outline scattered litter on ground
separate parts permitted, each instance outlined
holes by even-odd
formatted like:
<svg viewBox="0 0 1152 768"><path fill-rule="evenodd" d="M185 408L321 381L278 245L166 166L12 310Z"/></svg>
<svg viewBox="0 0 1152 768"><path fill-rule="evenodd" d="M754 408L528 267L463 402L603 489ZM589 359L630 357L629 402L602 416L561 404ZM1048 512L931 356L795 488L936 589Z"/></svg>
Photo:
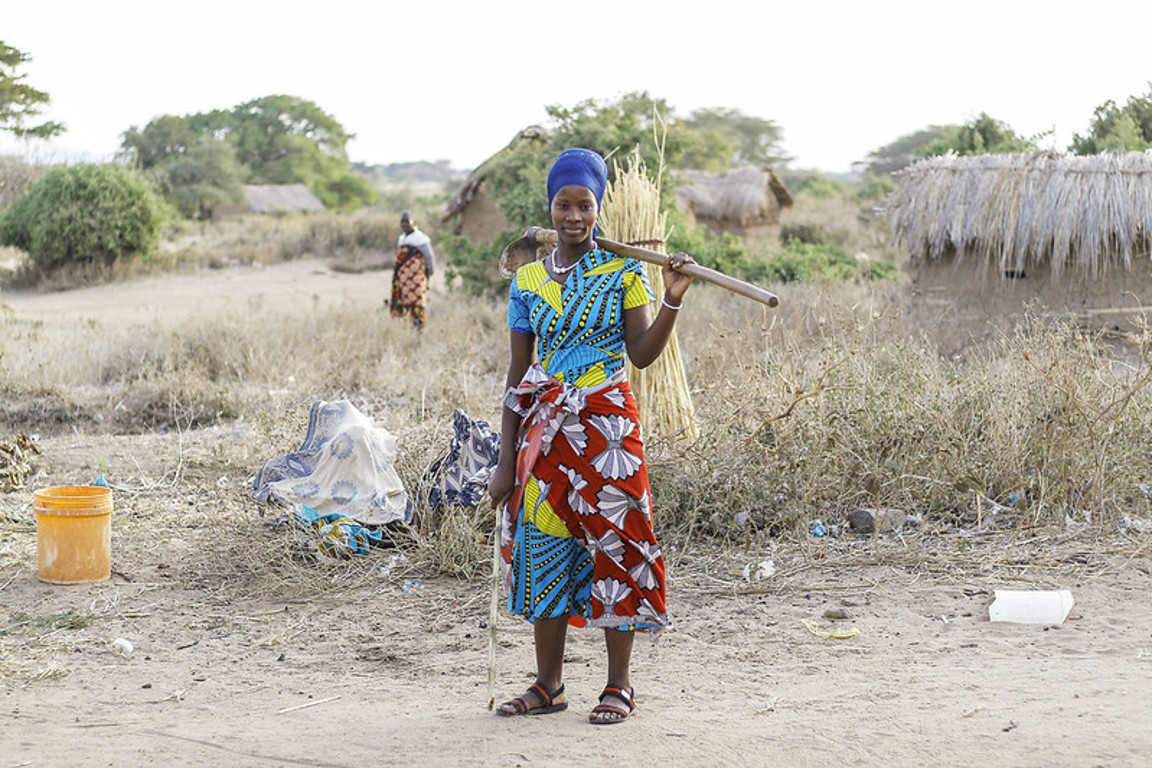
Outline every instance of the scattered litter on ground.
<svg viewBox="0 0 1152 768"><path fill-rule="evenodd" d="M744 566L743 573L743 577L745 581L760 581L774 576L776 572L776 568L773 560L764 560L757 565L753 572L753 563L748 563Z"/></svg>
<svg viewBox="0 0 1152 768"><path fill-rule="evenodd" d="M826 631L817 629L810 620L801 620L802 625L811 633L815 636L824 639L848 639L856 636L860 634L859 630L855 627L844 630Z"/></svg>

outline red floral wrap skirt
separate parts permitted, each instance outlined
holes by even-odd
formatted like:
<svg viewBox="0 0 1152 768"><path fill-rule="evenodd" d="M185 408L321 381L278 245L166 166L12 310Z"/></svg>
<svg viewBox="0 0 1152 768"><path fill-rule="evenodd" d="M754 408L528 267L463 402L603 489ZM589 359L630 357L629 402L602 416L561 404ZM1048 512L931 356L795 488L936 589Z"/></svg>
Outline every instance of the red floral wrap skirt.
<svg viewBox="0 0 1152 768"><path fill-rule="evenodd" d="M512 609L531 618L533 606L525 602L548 602L548 589L568 589L565 575L540 573L546 562L527 563L528 553L515 551L527 546L524 529L529 526L538 540L538 529L559 538L572 537L591 558L590 590L586 600L576 600L568 622L577 626L632 628L658 631L669 626L665 603L665 563L653 530L651 494L643 450L639 414L630 387L622 375L596 387L580 388L554 379L537 364L530 367L520 384L510 389L504 403L522 416L518 445L515 491L504 511L500 546ZM534 579L533 592L526 598L525 579Z"/></svg>

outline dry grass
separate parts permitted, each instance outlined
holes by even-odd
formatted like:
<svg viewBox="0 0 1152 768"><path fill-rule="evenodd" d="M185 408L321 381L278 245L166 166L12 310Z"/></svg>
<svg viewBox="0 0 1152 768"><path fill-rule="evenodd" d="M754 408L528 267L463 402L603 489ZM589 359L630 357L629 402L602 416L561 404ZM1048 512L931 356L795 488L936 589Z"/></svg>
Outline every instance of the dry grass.
<svg viewBox="0 0 1152 768"><path fill-rule="evenodd" d="M940 552L969 563L978 555L1000 563L1017 555L984 547L985 536L1008 536L1036 558L1046 543L1110 536L1152 516L1152 389L1149 350L1136 342L1122 358L1071 328L1035 325L984 348L969 360L942 360L901 320L899 299L865 286L775 286L782 305L771 311L707 285L697 285L677 325L701 437L691 443L656 436L648 446L660 534L683 567L701 559L701 546L723 559L795 542L806 548L816 519L842 534L835 544L867 557L919 563ZM24 431L115 439L123 435L154 435L170 448L156 451L162 465L119 480L119 508L140 512L120 518L142 548L185 539L201 553L187 568L187 579L237 596L269 589L290 594L332 590L379 575L379 557L328 564L318 573L290 530L269 528L248 495L247 479L263 461L299 444L311 399L348 399L401 439L397 468L409 492L448 442L454 408L498 425L507 347L503 305L454 294L434 307L434 320L421 335L405 324L384 322L379 306L343 306L330 312L304 311L289 319L239 313L200 319L174 332L90 327L60 331L8 321L0 343L0 433ZM493 516L489 510L432 510L420 504L412 530L399 534L406 570L476 577L487 572ZM0 579L14 561L28 563L31 520L25 505L10 495L0 499L0 526L21 536L0 536ZM859 508L901 509L910 522L897 532L859 539L846 533L846 515Z"/></svg>

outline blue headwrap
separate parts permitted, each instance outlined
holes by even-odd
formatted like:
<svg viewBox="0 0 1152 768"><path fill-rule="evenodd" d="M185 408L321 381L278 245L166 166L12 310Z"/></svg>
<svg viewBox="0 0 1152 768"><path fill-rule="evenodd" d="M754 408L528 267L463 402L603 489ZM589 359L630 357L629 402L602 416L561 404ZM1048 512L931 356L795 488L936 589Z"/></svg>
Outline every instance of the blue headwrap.
<svg viewBox="0 0 1152 768"><path fill-rule="evenodd" d="M558 191L566 185L578 185L588 188L594 193L599 208L606 188L607 180L607 167L602 157L595 152L585 149L576 148L566 150L558 156L549 173L547 184L549 206Z"/></svg>

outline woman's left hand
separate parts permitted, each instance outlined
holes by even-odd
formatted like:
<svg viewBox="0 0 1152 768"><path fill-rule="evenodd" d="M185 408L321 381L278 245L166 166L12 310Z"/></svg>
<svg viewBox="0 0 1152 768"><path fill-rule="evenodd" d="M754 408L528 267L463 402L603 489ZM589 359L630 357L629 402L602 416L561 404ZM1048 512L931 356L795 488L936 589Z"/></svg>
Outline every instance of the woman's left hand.
<svg viewBox="0 0 1152 768"><path fill-rule="evenodd" d="M672 255L668 260L662 270L662 275L667 296L678 304L694 279L690 276L677 270L687 264L696 264L695 260L688 254L680 252Z"/></svg>

